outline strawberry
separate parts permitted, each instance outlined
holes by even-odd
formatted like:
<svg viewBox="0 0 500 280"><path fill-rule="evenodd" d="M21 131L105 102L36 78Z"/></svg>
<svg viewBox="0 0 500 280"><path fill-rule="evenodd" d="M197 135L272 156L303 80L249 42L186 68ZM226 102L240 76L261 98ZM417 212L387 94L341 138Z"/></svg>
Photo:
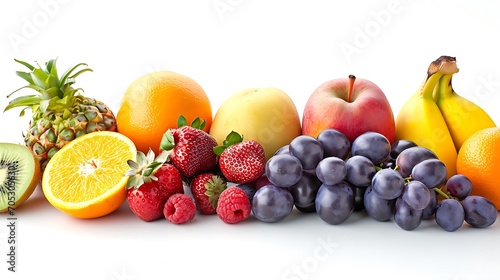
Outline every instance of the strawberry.
<svg viewBox="0 0 500 280"><path fill-rule="evenodd" d="M242 184L252 182L260 178L264 174L266 161L264 148L261 144L254 140L249 140L243 141L243 136L233 131L231 131L223 142L223 145L215 147L214 151L219 157L219 168L228 181L239 184Z"/></svg>
<svg viewBox="0 0 500 280"><path fill-rule="evenodd" d="M161 153L156 159L154 153L151 149L147 155L139 151L137 155L137 162L130 160L127 162L131 169L124 175L130 176L127 182L127 200L130 208L135 215L142 220L149 222L162 218L164 216L163 211L165 203L171 195L178 193L184 193L182 177L180 173L174 165L165 162L169 153Z"/></svg>
<svg viewBox="0 0 500 280"><path fill-rule="evenodd" d="M207 215L211 214L215 214L219 196L222 192L227 186L225 180L221 176L210 173L202 173L194 177L190 184L191 192L195 201L196 206L200 213Z"/></svg>
<svg viewBox="0 0 500 280"><path fill-rule="evenodd" d="M191 125L187 127L185 118L181 115L178 122L178 128L172 129L168 129L163 136L160 146L160 150L170 151L170 160L174 166L176 166L183 175L187 177L191 177L202 172L214 169L217 165L217 157L213 150L217 143L215 139L206 132L202 130L206 123L198 118L196 118Z"/></svg>

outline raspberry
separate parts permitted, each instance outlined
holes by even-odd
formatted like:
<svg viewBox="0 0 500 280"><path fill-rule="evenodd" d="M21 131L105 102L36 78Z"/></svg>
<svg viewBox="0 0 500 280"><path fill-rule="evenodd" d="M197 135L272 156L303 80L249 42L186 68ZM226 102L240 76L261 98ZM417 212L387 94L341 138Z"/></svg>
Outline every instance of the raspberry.
<svg viewBox="0 0 500 280"><path fill-rule="evenodd" d="M253 200L253 197L255 194L257 190L254 185L250 184L238 184L240 185L236 185L236 187L241 188L246 194L250 201L251 204Z"/></svg>
<svg viewBox="0 0 500 280"><path fill-rule="evenodd" d="M244 190L240 188L232 186L234 187L229 187L222 192L219 198L217 206L217 214L221 220L228 224L232 224L240 222L246 219L250 216L251 210L251 206L250 201Z"/></svg>
<svg viewBox="0 0 500 280"><path fill-rule="evenodd" d="M170 196L164 206L163 212L166 219L175 224L181 224L186 223L190 221L194 218L196 211L196 206L194 202L189 195L185 194L179 194L179 193Z"/></svg>

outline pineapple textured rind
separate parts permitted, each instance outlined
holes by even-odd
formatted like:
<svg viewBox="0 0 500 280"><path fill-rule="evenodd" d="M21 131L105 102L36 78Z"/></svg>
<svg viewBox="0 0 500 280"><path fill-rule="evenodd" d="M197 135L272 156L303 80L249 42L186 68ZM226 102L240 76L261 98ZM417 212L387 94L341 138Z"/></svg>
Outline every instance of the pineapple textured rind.
<svg viewBox="0 0 500 280"><path fill-rule="evenodd" d="M20 60L14 60L27 67L31 72L16 71L17 75L27 81L28 85L21 87L7 96L9 97L22 89L29 88L36 91L39 95L31 95L21 96L11 100L4 111L17 107L24 107L19 115L24 115L26 109L32 109L32 117L28 128L24 135L25 145L30 148L37 157L43 170L46 164L55 153L72 140L83 135L96 131L116 131L116 120L114 115L107 105L100 101L82 95L82 89L72 87L77 76L83 73L93 71L84 63L80 63L67 70L64 74L59 77L56 68L56 58L45 63L45 70L41 66L36 67ZM82 66L86 68L78 69Z"/></svg>

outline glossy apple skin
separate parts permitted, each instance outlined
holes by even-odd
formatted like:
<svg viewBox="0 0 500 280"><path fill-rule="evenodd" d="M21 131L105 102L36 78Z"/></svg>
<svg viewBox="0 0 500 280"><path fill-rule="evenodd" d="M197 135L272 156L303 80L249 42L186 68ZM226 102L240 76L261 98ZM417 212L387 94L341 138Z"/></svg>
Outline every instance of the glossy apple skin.
<svg viewBox="0 0 500 280"><path fill-rule="evenodd" d="M302 134L317 137L320 132L325 129L330 128L336 129L344 133L351 142L358 136L365 132L370 131L378 132L382 134L392 143L395 136L395 122L393 112L387 98L381 89L374 83L368 80L356 78L353 85L350 102L347 101L350 79L348 78L341 78L327 81L319 86L310 96L304 108L302 123Z"/></svg>

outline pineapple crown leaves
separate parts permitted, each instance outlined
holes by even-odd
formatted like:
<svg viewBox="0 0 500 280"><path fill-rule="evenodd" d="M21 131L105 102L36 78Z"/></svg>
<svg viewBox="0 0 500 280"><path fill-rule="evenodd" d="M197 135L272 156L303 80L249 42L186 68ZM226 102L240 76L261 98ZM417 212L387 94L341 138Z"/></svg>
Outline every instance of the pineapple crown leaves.
<svg viewBox="0 0 500 280"><path fill-rule="evenodd" d="M28 82L28 85L22 87L7 95L8 99L15 93L23 89L28 88L33 89L40 94L35 94L17 97L9 102L4 111L17 107L24 107L20 113L20 117L24 115L26 109L30 109L34 112L39 110L44 114L49 108L53 111L62 112L68 116L78 97L78 92L82 90L81 88L74 89L72 86L75 82L76 77L85 72L92 71L85 63L80 63L70 68L59 77L56 65L57 58L52 59L45 63L45 69L40 66L37 61L36 67L26 62L15 59L15 61L28 68L31 72L16 71L16 75ZM84 68L74 73L80 66L84 66Z"/></svg>
<svg viewBox="0 0 500 280"><path fill-rule="evenodd" d="M175 143L173 135L173 134L171 129L168 129L164 134L161 141L160 146L160 150L167 151L174 149ZM192 122L189 126L194 128L201 130L205 127L206 123L206 121L197 117ZM185 126L188 126L188 124L186 118L182 115L180 115L178 119L178 128Z"/></svg>
<svg viewBox="0 0 500 280"><path fill-rule="evenodd" d="M226 137L226 139L224 140L222 145L214 147L214 153L219 156L220 156L225 149L230 146L235 144L240 143L243 141L243 135L241 135L238 133L234 131L231 131Z"/></svg>
<svg viewBox="0 0 500 280"><path fill-rule="evenodd" d="M221 177L217 175L213 175L211 179L206 182L204 186L206 190L205 194L208 198L211 205L216 209L220 195L227 187L227 185Z"/></svg>
<svg viewBox="0 0 500 280"><path fill-rule="evenodd" d="M128 159L127 163L130 168L124 175L130 177L126 185L127 190L131 188L137 189L145 183L149 183L153 181L157 181L159 179L154 175L160 167L167 161L168 157L168 153L162 152L156 158L154 152L150 149L147 154L147 155L140 151L137 154L137 162Z"/></svg>

